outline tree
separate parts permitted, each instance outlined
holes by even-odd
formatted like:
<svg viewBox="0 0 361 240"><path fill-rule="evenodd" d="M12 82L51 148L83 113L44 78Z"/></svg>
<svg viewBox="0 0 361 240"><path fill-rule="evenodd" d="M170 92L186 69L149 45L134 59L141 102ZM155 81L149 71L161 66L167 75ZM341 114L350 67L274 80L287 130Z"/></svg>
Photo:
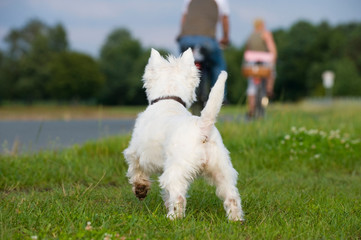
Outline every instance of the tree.
<svg viewBox="0 0 361 240"><path fill-rule="evenodd" d="M99 93L99 90L104 86L104 77L99 68L98 64L89 56L81 53L71 52L65 52L57 55L50 64L49 69L51 73L51 77L46 85L46 90L49 95L53 99L70 101L73 100L84 100L95 99Z"/></svg>
<svg viewBox="0 0 361 240"><path fill-rule="evenodd" d="M274 32L275 38L279 53L279 58L277 66L277 77L275 89L276 95L282 100L297 100L309 96L319 96L324 94L321 75L326 70L331 70L335 71L337 81L335 87L335 94L340 94L343 96L356 94L355 88L357 85L356 80L360 79L361 71L361 24L357 23L345 24L334 27L332 27L326 22L322 22L318 25L313 25L304 21L296 22L289 30L279 30ZM347 88L344 84L351 84Z"/></svg>
<svg viewBox="0 0 361 240"><path fill-rule="evenodd" d="M335 73L335 82L333 92L335 96L361 96L361 77L357 70L355 62L348 58L344 58L335 60L333 68Z"/></svg>
<svg viewBox="0 0 361 240"><path fill-rule="evenodd" d="M230 46L224 51L225 55L225 59L227 63L227 67L228 77L226 84L227 92L227 100L231 103L240 103L244 101L246 96L247 80L241 73L241 64L243 60L244 48L238 49L234 46Z"/></svg>
<svg viewBox="0 0 361 240"><path fill-rule="evenodd" d="M300 21L291 27L288 33L280 39L277 35L277 31L275 34L275 39L278 50L279 61L277 65L277 76L275 89L276 95L283 99L296 100L303 97L307 94L307 90L305 82L307 69L308 69L312 59L312 57L309 53L317 32L315 28L309 23L304 21ZM282 42L278 41L282 38Z"/></svg>
<svg viewBox="0 0 361 240"><path fill-rule="evenodd" d="M36 45L40 46L44 49L57 52L66 50L68 46L65 29L59 23L53 28L48 26L39 20L33 19L27 22L27 23L23 28L11 30L9 34L5 38L6 43L9 45L9 56L14 59L20 59L30 53L33 49L35 44Z"/></svg>
<svg viewBox="0 0 361 240"><path fill-rule="evenodd" d="M133 39L129 31L125 29L115 29L108 37L105 43L102 47L100 57L100 63L101 69L106 78L106 84L101 94L100 101L105 104L128 104L137 102L138 103L145 103L145 99L143 94L142 100L138 98L139 90L142 86L141 77L144 71L144 67L146 63L145 53L143 50L139 41Z"/></svg>
<svg viewBox="0 0 361 240"><path fill-rule="evenodd" d="M13 79L18 76L16 74L18 67L19 63L8 58L6 54L1 52L0 53L1 57L0 64L0 105L2 100L10 100L14 98L13 94L14 92Z"/></svg>
<svg viewBox="0 0 361 240"><path fill-rule="evenodd" d="M351 24L352 28L353 28L345 42L345 48L344 46L345 51L345 55L354 63L357 69L359 75L361 75L361 24Z"/></svg>
<svg viewBox="0 0 361 240"><path fill-rule="evenodd" d="M0 49L0 104L1 104L2 99L6 98L5 94L5 90L4 92L6 86L5 85L4 81L1 80L2 79L5 77L4 61L4 57L5 58L3 53Z"/></svg>
<svg viewBox="0 0 361 240"><path fill-rule="evenodd" d="M57 24L52 28L49 29L49 41L48 45L50 50L54 52L62 52L68 50L68 45L67 36L66 32L64 28L61 24Z"/></svg>
<svg viewBox="0 0 361 240"><path fill-rule="evenodd" d="M6 61L6 70L4 74L4 79L0 80L3 82L10 83L11 89L9 89L12 98L29 102L47 98L45 86L51 75L49 68L49 64L54 56L56 54L67 50L68 46L65 29L59 23L54 27L50 27L39 20L30 20L23 28L11 30L5 39L8 45L8 49Z"/></svg>

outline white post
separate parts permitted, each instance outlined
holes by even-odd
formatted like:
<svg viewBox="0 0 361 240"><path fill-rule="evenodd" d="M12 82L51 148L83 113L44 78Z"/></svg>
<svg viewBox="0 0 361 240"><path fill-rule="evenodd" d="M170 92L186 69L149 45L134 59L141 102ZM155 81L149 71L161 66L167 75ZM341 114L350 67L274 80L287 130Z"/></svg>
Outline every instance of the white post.
<svg viewBox="0 0 361 240"><path fill-rule="evenodd" d="M334 84L335 75L333 71L328 70L324 72L323 71L322 77L323 81L323 85L326 91L326 98L330 100L331 100L332 96L332 88Z"/></svg>

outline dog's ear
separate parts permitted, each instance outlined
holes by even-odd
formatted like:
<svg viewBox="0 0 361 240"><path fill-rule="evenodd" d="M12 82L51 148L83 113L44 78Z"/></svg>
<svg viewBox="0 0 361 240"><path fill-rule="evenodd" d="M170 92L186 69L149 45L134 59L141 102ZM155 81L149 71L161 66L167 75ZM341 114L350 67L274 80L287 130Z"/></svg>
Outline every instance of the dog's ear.
<svg viewBox="0 0 361 240"><path fill-rule="evenodd" d="M152 65L156 65L162 62L163 61L165 60L163 58L158 51L152 48L151 51L151 53L148 63Z"/></svg>
<svg viewBox="0 0 361 240"><path fill-rule="evenodd" d="M191 48L188 48L182 55L182 59L185 63L190 64L194 64L194 58L193 53Z"/></svg>

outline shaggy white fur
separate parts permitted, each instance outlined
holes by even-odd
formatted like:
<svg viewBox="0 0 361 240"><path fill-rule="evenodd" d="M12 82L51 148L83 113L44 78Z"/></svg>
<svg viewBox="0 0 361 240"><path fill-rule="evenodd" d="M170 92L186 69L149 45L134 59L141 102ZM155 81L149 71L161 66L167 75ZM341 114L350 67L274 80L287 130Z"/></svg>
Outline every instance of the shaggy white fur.
<svg viewBox="0 0 361 240"><path fill-rule="evenodd" d="M223 144L221 136L214 125L222 104L227 73L223 71L219 76L215 85L212 89L207 103L200 116L194 116L181 104L174 97L182 99L186 106L190 107L196 99L195 90L199 83L199 72L195 65L191 49L186 50L180 58L170 56L165 60L156 50L152 49L150 58L145 70L143 78L148 100L150 104L144 112L139 115L136 121L129 147L124 150L124 155L129 167L127 174L130 182L133 186L133 191L140 200L145 198L150 187L150 174L160 173L159 182L163 192L163 198L168 212L167 216L171 219L184 217L186 204L186 193L189 186L195 177L202 175L212 184L216 185L216 193L224 202L224 207L229 220L236 221L243 221L243 215L240 196L236 187L238 174L232 166L228 151ZM160 98L164 98L154 103L153 101Z"/></svg>

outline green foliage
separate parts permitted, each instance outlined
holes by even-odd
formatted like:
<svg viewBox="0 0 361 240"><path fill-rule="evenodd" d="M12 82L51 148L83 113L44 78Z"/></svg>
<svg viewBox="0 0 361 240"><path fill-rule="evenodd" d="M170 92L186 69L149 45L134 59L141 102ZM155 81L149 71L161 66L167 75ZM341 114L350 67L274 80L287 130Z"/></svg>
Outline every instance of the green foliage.
<svg viewBox="0 0 361 240"><path fill-rule="evenodd" d="M336 76L335 81L334 94L338 96L360 96L361 78L360 58L361 52L360 43L361 45L361 24L354 23L332 27L325 22L318 25L312 25L308 22L300 21L292 26L289 31L280 30L274 32L276 44L279 52L279 59L277 69L277 77L275 89L278 98L288 100L296 100L308 96L324 96L324 90L322 84L322 73L327 70L333 70Z"/></svg>
<svg viewBox="0 0 361 240"><path fill-rule="evenodd" d="M66 50L68 46L65 29L59 24L52 28L48 26L39 20L34 19L27 22L27 23L23 28L11 30L9 34L6 36L5 40L9 46L9 56L14 59L20 59L28 54L33 51L43 51L42 53L50 51L62 51Z"/></svg>
<svg viewBox="0 0 361 240"><path fill-rule="evenodd" d="M68 49L67 35L65 30L64 27L60 24L58 24L52 28L49 29L49 47L52 51L57 52L61 52Z"/></svg>
<svg viewBox="0 0 361 240"><path fill-rule="evenodd" d="M361 96L361 76L358 71L355 65L355 62L346 57L344 57L336 60L324 62L314 62L310 67L308 71L307 80L307 86L310 90L310 94L314 96L325 96L325 90L322 85L322 81L319 80L322 79L322 73L326 70L324 69L331 70L335 73L335 82L334 86L332 90L334 96Z"/></svg>
<svg viewBox="0 0 361 240"><path fill-rule="evenodd" d="M331 70L335 72L335 85L333 91L334 95L339 96L360 96L361 86L361 47L361 23L355 23L346 24L333 27L326 22L315 25L305 21L300 21L292 25L289 30L280 29L273 32L278 51L277 72L277 76L275 84L275 98L281 100L298 100L308 96L325 96L325 90L322 84L322 73L327 70ZM242 53L242 51L233 47L225 52L230 75L228 88L229 92L229 99L233 104L241 97L246 87L245 80L241 77L235 76L237 67L237 63L243 60L238 57L232 57Z"/></svg>
<svg viewBox="0 0 361 240"><path fill-rule="evenodd" d="M215 194L215 189L201 179L194 181L188 192L186 218L172 222L165 217L166 212L155 175L150 194L140 203L131 191L131 187L125 175L127 166L121 153L129 143L129 136L114 137L61 151L47 152L21 156L0 156L0 239L29 239L33 236L43 239L142 239L358 239L361 235L361 195L360 191L361 173L360 151L361 119L359 102L337 103L329 106L305 103L297 105L273 105L269 108L267 119L246 123L234 121L219 121L217 124L225 144L230 152L233 165L239 174L238 185L242 200L246 221L243 225L230 222L226 218L222 204ZM220 119L235 117L245 110L233 107L223 108Z"/></svg>
<svg viewBox="0 0 361 240"><path fill-rule="evenodd" d="M141 94L143 99L139 96L142 85L141 78L149 55L144 52L139 41L135 40L127 30L123 29L115 29L108 37L101 50L100 59L100 64L102 71L106 77L106 84L101 96L100 101L105 104L127 104L132 103L145 104L145 95Z"/></svg>
<svg viewBox="0 0 361 240"><path fill-rule="evenodd" d="M345 96L349 95L356 96L360 96L361 94L361 76L357 70L356 65L355 67L355 62L351 60L348 58L343 58L336 60L334 63L334 69L336 78L335 81L334 91L334 95L339 96Z"/></svg>
<svg viewBox="0 0 361 240"><path fill-rule="evenodd" d="M241 103L245 98L245 90L247 87L247 80L241 73L241 64L243 60L243 56L244 50L242 49L238 49L232 46L224 50L225 59L227 63L227 67L228 77L226 85L227 91L227 100L233 103Z"/></svg>
<svg viewBox="0 0 361 240"><path fill-rule="evenodd" d="M3 53L0 49L0 79L3 79L5 75L5 71L4 60L5 58ZM4 97L6 93L6 89L5 82L0 80L0 105L3 97L4 99Z"/></svg>
<svg viewBox="0 0 361 240"><path fill-rule="evenodd" d="M62 100L90 99L94 98L98 95L99 91L104 84L104 77L100 71L98 64L90 57L84 54L73 52L64 52L56 55L50 64L50 71L52 75L47 84L47 92L53 99Z"/></svg>
<svg viewBox="0 0 361 240"><path fill-rule="evenodd" d="M289 100L295 100L307 95L307 90L305 82L307 70L312 62L314 56L313 47L317 32L309 22L300 21L291 27L291 28L288 32L284 32L282 38L277 37L277 31L275 34L275 40L278 50L278 55L279 61L277 64L277 76L275 90L277 95L282 95L282 99Z"/></svg>
<svg viewBox="0 0 361 240"><path fill-rule="evenodd" d="M46 96L45 87L45 83L47 82L51 75L48 63L52 60L53 54L49 51L47 46L48 42L48 38L44 36L37 36L33 42L31 48L21 57L17 71L19 75L13 81L14 90L14 94L16 98L25 100L29 102L35 100L44 99Z"/></svg>
<svg viewBox="0 0 361 240"><path fill-rule="evenodd" d="M1 99L22 100L30 103L35 100L59 100L66 101L95 99L100 90L104 84L104 77L100 71L98 63L88 55L69 51L66 32L61 23L51 27L38 20L30 20L23 28L11 31L5 39L9 46L9 50L3 59L0 66L0 86L4 86L0 92Z"/></svg>

